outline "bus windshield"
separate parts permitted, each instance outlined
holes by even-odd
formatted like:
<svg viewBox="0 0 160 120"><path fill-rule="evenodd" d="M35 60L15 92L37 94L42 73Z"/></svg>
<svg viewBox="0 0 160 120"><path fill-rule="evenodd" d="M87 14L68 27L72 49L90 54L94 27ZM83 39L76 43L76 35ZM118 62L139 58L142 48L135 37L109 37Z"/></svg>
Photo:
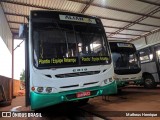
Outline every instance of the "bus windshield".
<svg viewBox="0 0 160 120"><path fill-rule="evenodd" d="M141 68L140 70L140 64L137 52L136 53L136 49L134 45L129 43L112 42L110 42L110 44L112 55L114 67L114 70L116 74L135 74L139 72L140 72Z"/></svg>
<svg viewBox="0 0 160 120"><path fill-rule="evenodd" d="M126 69L135 69L139 68L138 55L137 57L136 53L131 53L127 52L123 53L119 52L114 52L112 53L113 57L114 65L115 70Z"/></svg>
<svg viewBox="0 0 160 120"><path fill-rule="evenodd" d="M104 37L102 28L96 25L84 24L85 23L75 24L69 24L65 23L57 22L46 23L34 22L33 27L33 43L34 64L38 67L57 67L55 66L61 67L68 66L98 64L105 64L109 62L109 53L108 48L105 37Z"/></svg>

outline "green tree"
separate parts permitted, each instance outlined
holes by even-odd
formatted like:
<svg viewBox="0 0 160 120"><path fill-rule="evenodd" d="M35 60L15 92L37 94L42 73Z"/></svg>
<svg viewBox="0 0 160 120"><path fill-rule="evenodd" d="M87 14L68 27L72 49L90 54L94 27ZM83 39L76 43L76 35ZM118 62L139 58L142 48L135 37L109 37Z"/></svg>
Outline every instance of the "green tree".
<svg viewBox="0 0 160 120"><path fill-rule="evenodd" d="M25 81L25 70L22 70L21 74L20 72L20 79L21 81Z"/></svg>

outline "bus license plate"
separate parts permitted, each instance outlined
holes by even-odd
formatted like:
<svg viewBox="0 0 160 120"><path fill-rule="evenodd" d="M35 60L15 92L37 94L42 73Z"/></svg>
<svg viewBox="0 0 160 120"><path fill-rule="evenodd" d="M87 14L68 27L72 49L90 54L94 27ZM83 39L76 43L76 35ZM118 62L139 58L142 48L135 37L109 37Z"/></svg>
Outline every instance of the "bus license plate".
<svg viewBox="0 0 160 120"><path fill-rule="evenodd" d="M76 94L77 98L85 97L86 96L90 96L91 95L90 91L86 91L84 92L80 92Z"/></svg>

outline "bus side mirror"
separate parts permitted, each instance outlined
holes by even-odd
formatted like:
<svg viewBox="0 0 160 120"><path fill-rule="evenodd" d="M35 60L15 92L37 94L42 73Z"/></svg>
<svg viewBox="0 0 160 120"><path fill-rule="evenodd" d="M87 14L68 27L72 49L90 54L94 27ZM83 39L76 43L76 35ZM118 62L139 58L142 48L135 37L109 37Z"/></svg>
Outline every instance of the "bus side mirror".
<svg viewBox="0 0 160 120"><path fill-rule="evenodd" d="M27 34L27 25L25 24L21 24L19 28L19 38L22 39L26 38Z"/></svg>

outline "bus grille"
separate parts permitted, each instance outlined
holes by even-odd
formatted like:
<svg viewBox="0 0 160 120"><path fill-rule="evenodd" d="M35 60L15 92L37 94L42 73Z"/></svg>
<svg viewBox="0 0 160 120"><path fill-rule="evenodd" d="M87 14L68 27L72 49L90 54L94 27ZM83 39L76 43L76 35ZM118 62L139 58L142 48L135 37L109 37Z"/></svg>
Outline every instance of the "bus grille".
<svg viewBox="0 0 160 120"><path fill-rule="evenodd" d="M99 71L90 71L86 72L79 72L73 73L59 74L55 75L55 77L60 78L74 77L79 76L83 76L90 75L99 74L101 72Z"/></svg>
<svg viewBox="0 0 160 120"><path fill-rule="evenodd" d="M70 94L65 96L68 98L66 99L71 100L77 98L76 94ZM91 95L90 96L98 95L97 94L98 90L93 90L95 91L91 91Z"/></svg>

